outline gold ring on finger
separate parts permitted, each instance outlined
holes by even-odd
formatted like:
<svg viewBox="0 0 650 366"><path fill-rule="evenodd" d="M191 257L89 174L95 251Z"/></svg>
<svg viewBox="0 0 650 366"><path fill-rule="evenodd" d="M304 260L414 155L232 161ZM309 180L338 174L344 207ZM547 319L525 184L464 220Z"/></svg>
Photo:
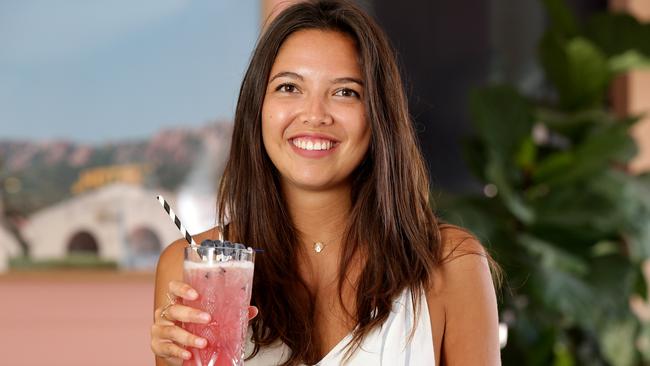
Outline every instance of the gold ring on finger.
<svg viewBox="0 0 650 366"><path fill-rule="evenodd" d="M161 319L169 321L173 321L171 319L167 318L167 312L170 307L174 305L173 303L167 303L162 309L160 315Z"/></svg>
<svg viewBox="0 0 650 366"><path fill-rule="evenodd" d="M167 317L167 312L170 307L176 304L176 299L169 293L167 293L166 296L168 298L168 302L162 309L160 315L161 319L169 321L174 321L168 318Z"/></svg>

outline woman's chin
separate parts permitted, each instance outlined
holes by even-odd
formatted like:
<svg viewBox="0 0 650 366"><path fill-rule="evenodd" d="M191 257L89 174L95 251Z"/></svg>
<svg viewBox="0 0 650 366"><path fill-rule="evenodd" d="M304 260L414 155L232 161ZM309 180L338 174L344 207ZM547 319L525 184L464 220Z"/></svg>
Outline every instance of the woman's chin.
<svg viewBox="0 0 650 366"><path fill-rule="evenodd" d="M319 178L299 179L293 179L288 183L286 188L295 189L303 191L314 192L319 192L339 189L343 183L332 179L325 179L322 177Z"/></svg>

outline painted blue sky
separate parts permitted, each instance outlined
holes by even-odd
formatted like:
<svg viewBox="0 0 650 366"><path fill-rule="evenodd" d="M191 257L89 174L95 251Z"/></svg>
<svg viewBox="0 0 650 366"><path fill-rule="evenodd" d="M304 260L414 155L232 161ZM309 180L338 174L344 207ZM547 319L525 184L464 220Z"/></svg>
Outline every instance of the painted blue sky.
<svg viewBox="0 0 650 366"><path fill-rule="evenodd" d="M124 139L144 138L164 127L188 125L201 125L216 119L232 117L240 81L257 37L259 26L259 0L63 0L0 0L0 139L22 139L39 140L64 138L82 142L100 142Z"/></svg>

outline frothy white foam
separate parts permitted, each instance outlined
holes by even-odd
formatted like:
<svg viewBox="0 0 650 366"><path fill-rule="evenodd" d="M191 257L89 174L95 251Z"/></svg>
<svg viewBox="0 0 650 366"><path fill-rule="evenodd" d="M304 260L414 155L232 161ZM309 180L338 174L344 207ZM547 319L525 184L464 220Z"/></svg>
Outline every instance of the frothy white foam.
<svg viewBox="0 0 650 366"><path fill-rule="evenodd" d="M188 261L184 261L184 268L187 270L201 270L199 269L207 270L219 268L232 268L249 269L253 269L255 263L249 261L232 260L234 261L227 261L221 262L217 261L205 263Z"/></svg>

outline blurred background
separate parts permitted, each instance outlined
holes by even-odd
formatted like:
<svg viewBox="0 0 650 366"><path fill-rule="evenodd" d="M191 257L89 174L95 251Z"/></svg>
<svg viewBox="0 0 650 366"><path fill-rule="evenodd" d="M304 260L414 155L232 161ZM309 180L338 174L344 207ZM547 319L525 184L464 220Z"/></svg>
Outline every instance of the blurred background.
<svg viewBox="0 0 650 366"><path fill-rule="evenodd" d="M418 1L358 0L383 27L397 51L419 140L430 170L434 208L444 220L467 227L478 236L504 270L505 278L500 300L500 318L509 335L502 352L504 365L650 365L650 306L646 284L650 281L650 134L650 24L650 0L496 0ZM161 250L180 235L154 197L163 194L192 233L214 226L215 190L228 151L233 113L243 72L264 22L289 2L274 0L217 1L159 0L101 2L70 0L62 2L0 0L0 293L0 348L6 365L113 365L153 365L149 344L155 263Z"/></svg>

